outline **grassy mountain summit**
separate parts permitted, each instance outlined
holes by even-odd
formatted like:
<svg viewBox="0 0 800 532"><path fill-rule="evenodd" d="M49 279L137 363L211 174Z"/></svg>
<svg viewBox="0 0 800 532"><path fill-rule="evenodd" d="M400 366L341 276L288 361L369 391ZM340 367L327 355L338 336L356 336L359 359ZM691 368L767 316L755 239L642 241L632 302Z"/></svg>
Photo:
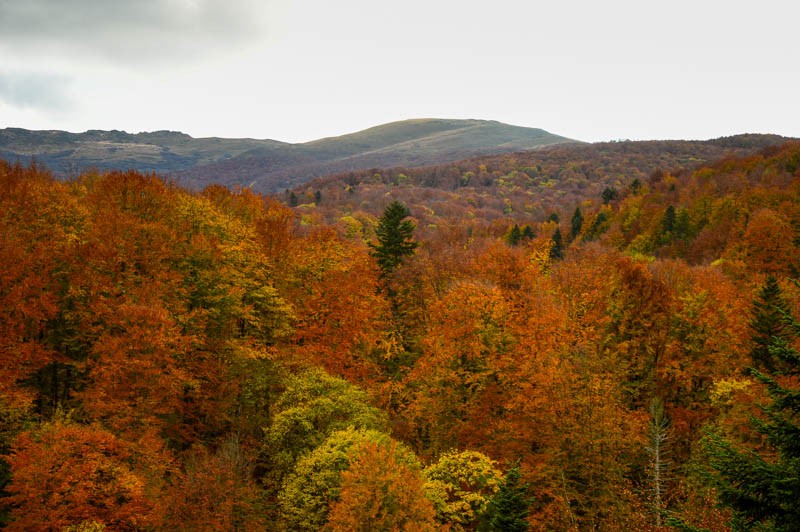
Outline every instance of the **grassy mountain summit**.
<svg viewBox="0 0 800 532"><path fill-rule="evenodd" d="M104 131L92 130L82 133L58 131L32 131L16 128L0 129L0 157L27 162L33 157L60 175L71 175L85 168L96 167L102 169L132 169L169 174L185 185L196 188L212 183L249 186L259 191L275 191L302 183L316 177L338 172L399 165L411 167L449 162L469 157L518 151L574 141L539 129L513 126L494 121L435 119L414 119L381 125L347 135L294 144L270 140L207 138L195 138L180 132L163 131L133 134L120 131Z"/></svg>

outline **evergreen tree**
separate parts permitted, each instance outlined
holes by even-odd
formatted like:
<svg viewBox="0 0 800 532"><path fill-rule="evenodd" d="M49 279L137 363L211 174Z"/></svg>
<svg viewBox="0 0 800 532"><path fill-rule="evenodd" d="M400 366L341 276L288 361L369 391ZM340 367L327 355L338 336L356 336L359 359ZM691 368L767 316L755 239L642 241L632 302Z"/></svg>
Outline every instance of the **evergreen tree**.
<svg viewBox="0 0 800 532"><path fill-rule="evenodd" d="M750 353L754 367L759 370L775 371L775 361L770 353L769 347L775 337L787 339L791 332L786 320L789 315L789 307L783 296L776 278L770 274L767 278L754 303L753 318L750 323L752 333L751 337L754 345Z"/></svg>
<svg viewBox="0 0 800 532"><path fill-rule="evenodd" d="M581 211L579 207L576 207L571 220L571 227L570 240L575 240L580 233L583 223L583 216Z"/></svg>
<svg viewBox="0 0 800 532"><path fill-rule="evenodd" d="M606 187L603 191L601 195L604 204L607 204L612 201L618 198L618 191L613 187Z"/></svg>
<svg viewBox="0 0 800 532"><path fill-rule="evenodd" d="M388 275L399 267L405 257L413 254L418 244L413 240L414 222L405 219L410 216L410 212L406 206L399 202L395 201L385 209L379 220L377 230L378 244L368 243L373 250L372 254L377 260L383 276Z"/></svg>
<svg viewBox="0 0 800 532"><path fill-rule="evenodd" d="M669 234L670 235L674 232L676 219L676 213L675 209L673 205L669 205L666 210L662 222L662 231L665 235Z"/></svg>
<svg viewBox="0 0 800 532"><path fill-rule="evenodd" d="M749 529L758 527L786 532L800 530L800 424L800 390L797 379L800 375L800 355L785 338L774 335L767 349L774 362L766 365L782 369L771 374L766 374L751 368L751 374L765 386L773 402L763 407L764 418L751 420L755 430L765 436L769 449L761 454L734 444L711 430L705 437L705 447L708 453L712 481L718 491L720 502L734 510L734 525L738 528ZM800 330L800 324L792 320L785 325L795 331Z"/></svg>
<svg viewBox="0 0 800 532"><path fill-rule="evenodd" d="M521 482L519 465L515 465L508 472L497 493L491 500L483 517L479 530L486 531L524 532L530 528L527 519L531 500L528 495L529 485Z"/></svg>
<svg viewBox="0 0 800 532"><path fill-rule="evenodd" d="M525 225L522 230L522 237L527 240L531 240L535 238L535 234L533 230L530 225Z"/></svg>
<svg viewBox="0 0 800 532"><path fill-rule="evenodd" d="M517 246L522 238L522 233L519 225L515 223L509 232L506 237L507 243L512 246Z"/></svg>
<svg viewBox="0 0 800 532"><path fill-rule="evenodd" d="M552 245L550 250L549 255L552 260L560 260L564 258L563 249L563 241L561 233L560 228L556 228L556 229L552 237Z"/></svg>

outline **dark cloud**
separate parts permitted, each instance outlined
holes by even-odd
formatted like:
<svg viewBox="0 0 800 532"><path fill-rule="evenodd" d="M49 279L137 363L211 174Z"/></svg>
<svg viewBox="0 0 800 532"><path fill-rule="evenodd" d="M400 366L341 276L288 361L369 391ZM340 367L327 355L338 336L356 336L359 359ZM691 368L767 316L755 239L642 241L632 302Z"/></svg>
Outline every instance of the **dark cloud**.
<svg viewBox="0 0 800 532"><path fill-rule="evenodd" d="M69 94L70 82L68 78L44 74L28 73L0 73L0 100L14 107L21 108L35 108L50 111L64 111L70 109L73 105L73 101Z"/></svg>
<svg viewBox="0 0 800 532"><path fill-rule="evenodd" d="M139 62L167 62L205 55L232 48L259 37L264 30L259 10L269 3L252 0L0 0L0 46L27 53L72 54L99 56L112 61Z"/></svg>

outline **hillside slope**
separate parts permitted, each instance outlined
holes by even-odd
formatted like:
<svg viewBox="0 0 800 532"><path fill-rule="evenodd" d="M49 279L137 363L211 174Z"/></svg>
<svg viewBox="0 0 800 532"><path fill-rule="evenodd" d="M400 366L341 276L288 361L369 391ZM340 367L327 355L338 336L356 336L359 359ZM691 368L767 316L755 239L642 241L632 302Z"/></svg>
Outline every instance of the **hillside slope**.
<svg viewBox="0 0 800 532"><path fill-rule="evenodd" d="M466 215L477 224L488 225L496 222L501 225L542 221L555 212L566 217L579 202L590 200L599 201L605 188L620 192L636 179L646 184L653 175L669 171L689 170L725 157L750 155L768 147L782 144L789 139L774 135L738 135L705 141L633 141L587 144L564 144L530 151L483 156L452 163L414 168L401 167L345 172L313 180L294 189L286 198L287 202L303 205L302 210L309 215L313 214L331 224L342 216L360 212L378 214L392 200L408 203L420 223L420 228L439 227L453 217L462 218Z"/></svg>
<svg viewBox="0 0 800 532"><path fill-rule="evenodd" d="M206 138L194 138L183 133L166 131L132 134L120 131L88 131L84 133L70 133L62 131L32 131L16 128L0 129L0 158L28 163L33 157L60 176L72 176L87 168L126 169L166 174L186 186L199 189L214 182L230 186L249 186L261 192L276 191L305 182L313 178L337 172L401 165L410 167L449 162L473 156L510 152L573 141L538 129L512 126L492 121L468 120L417 119L382 125L351 134L295 144L269 140Z"/></svg>

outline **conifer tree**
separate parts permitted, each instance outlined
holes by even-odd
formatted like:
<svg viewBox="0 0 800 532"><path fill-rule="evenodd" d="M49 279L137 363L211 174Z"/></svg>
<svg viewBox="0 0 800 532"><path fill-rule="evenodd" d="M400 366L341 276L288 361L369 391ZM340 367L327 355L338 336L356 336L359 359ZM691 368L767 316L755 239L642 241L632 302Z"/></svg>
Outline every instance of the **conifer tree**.
<svg viewBox="0 0 800 532"><path fill-rule="evenodd" d="M527 519L531 500L528 495L529 485L521 481L519 465L515 465L507 473L497 493L490 502L484 515L479 530L486 531L524 532L530 528Z"/></svg>
<svg viewBox="0 0 800 532"><path fill-rule="evenodd" d="M769 346L775 337L786 338L790 331L787 325L787 317L789 313L788 305L784 299L776 278L770 274L767 278L754 303L753 316L750 325L754 345L750 353L754 367L759 370L775 371L774 365L775 361L769 351Z"/></svg>
<svg viewBox="0 0 800 532"><path fill-rule="evenodd" d="M394 200L384 211L378 222L376 232L378 239L378 243L368 243L373 250L372 254L377 260L383 276L390 274L399 267L405 257L413 254L419 244L413 240L414 222L405 219L410 216L410 210L403 204Z"/></svg>
<svg viewBox="0 0 800 532"><path fill-rule="evenodd" d="M549 254L551 260L560 260L564 258L563 251L563 241L561 233L560 228L556 228L556 229L552 237L552 245Z"/></svg>
<svg viewBox="0 0 800 532"><path fill-rule="evenodd" d="M781 368L771 373L763 373L757 369L750 369L751 374L764 385L773 402L762 407L764 418L752 418L753 429L765 436L769 449L760 453L742 447L725 439L711 430L706 436L705 447L708 453L712 481L718 491L720 502L734 510L734 526L745 529L758 527L781 531L800 531L800 419L800 387L797 382L800 375L800 354L785 338L773 335L767 349L773 361L764 366ZM794 319L786 323L787 328L796 334L800 326Z"/></svg>
<svg viewBox="0 0 800 532"><path fill-rule="evenodd" d="M535 238L535 234L533 230L530 225L525 225L522 230L522 235L523 239L530 240L534 239Z"/></svg>
<svg viewBox="0 0 800 532"><path fill-rule="evenodd" d="M571 220L571 225L570 240L574 240L579 235L582 228L583 222L583 216L581 211L579 207L576 207Z"/></svg>
<svg viewBox="0 0 800 532"><path fill-rule="evenodd" d="M507 235L506 239L509 245L514 246L518 245L522 237L522 233L519 225L515 223Z"/></svg>

